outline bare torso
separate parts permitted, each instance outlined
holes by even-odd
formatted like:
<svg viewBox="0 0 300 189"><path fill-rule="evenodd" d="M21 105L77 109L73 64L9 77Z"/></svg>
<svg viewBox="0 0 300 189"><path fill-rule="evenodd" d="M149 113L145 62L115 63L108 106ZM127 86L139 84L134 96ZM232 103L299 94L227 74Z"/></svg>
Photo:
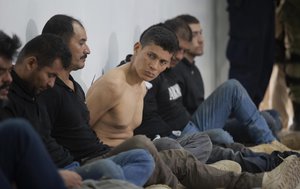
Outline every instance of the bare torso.
<svg viewBox="0 0 300 189"><path fill-rule="evenodd" d="M87 94L87 103L89 108L91 112L91 125L94 130L99 138L106 144L110 146L116 146L121 143L125 140L133 136L133 130L140 125L142 120L143 104L143 99L146 93L146 88L144 82L136 83L132 84L126 80L126 70L119 69L115 72L109 73L96 81L89 90ZM107 104L103 107L104 111L94 111L103 109L94 106L100 106L103 104ZM102 93L102 95L95 98L93 98L97 96L96 94ZM113 77L113 81L110 79ZM100 117L97 116L100 114Z"/></svg>

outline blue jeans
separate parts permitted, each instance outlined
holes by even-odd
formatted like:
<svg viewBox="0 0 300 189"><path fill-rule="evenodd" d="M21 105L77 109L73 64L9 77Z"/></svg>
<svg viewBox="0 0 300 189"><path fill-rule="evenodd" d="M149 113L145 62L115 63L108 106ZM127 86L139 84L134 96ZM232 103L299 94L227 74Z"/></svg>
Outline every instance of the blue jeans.
<svg viewBox="0 0 300 189"><path fill-rule="evenodd" d="M246 127L237 120L233 118L227 121L225 125L224 130L230 133L236 143L237 142L247 144L252 143L252 141L247 131L248 130L243 130L244 127ZM262 116L263 116L267 123L274 136L277 140L279 139L277 135L278 133L282 128L279 113L274 110L265 110L260 112Z"/></svg>
<svg viewBox="0 0 300 189"><path fill-rule="evenodd" d="M189 122L185 127L181 133L181 136L185 136L190 135L196 132L200 132L204 133L208 135L210 139L213 144L229 144L234 142L233 138L228 132L223 130L224 129L212 129L204 131L200 131L200 130L193 122L189 121Z"/></svg>
<svg viewBox="0 0 300 189"><path fill-rule="evenodd" d="M265 120L261 115L254 104L249 97L246 91L238 81L232 79L225 82L214 91L198 108L193 115L191 121L200 131L204 131L219 128L223 128L226 122L231 115L237 119L245 126L244 128L248 133L252 141L257 144L266 143L270 143L276 139L273 135L267 124Z"/></svg>
<svg viewBox="0 0 300 189"><path fill-rule="evenodd" d="M150 177L151 176L155 166L154 160L148 151L141 149L134 149L123 152L119 153L118 154L105 159L99 159L94 161L90 163L84 164L83 166L75 168L74 171L81 175L83 179L91 179L98 180L101 178L107 178L125 180L134 184L138 186L143 186Z"/></svg>
<svg viewBox="0 0 300 189"><path fill-rule="evenodd" d="M52 161L41 140L38 135L27 121L20 119L10 119L0 123L0 184L1 188L5 186L4 183L15 183L18 189L37 189L41 188L46 189L66 189L62 180L58 173L56 166Z"/></svg>

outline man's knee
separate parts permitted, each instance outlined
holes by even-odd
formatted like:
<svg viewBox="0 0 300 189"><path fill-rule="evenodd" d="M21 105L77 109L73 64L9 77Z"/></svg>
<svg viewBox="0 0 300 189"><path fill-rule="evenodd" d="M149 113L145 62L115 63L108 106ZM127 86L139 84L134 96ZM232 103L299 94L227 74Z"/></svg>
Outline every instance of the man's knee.
<svg viewBox="0 0 300 189"><path fill-rule="evenodd" d="M157 139L153 141L154 144L158 151L173 149L180 149L182 148L178 141L177 141L174 139L167 137L164 137Z"/></svg>
<svg viewBox="0 0 300 189"><path fill-rule="evenodd" d="M134 149L130 150L122 153L128 153L126 154L127 158L125 159L133 159L137 162L143 162L145 163L154 165L154 160L152 156L148 151L147 149ZM118 155L120 155L119 153Z"/></svg>
<svg viewBox="0 0 300 189"><path fill-rule="evenodd" d="M243 87L242 86L240 82L238 80L234 79L229 79L229 80L225 82L226 86L226 87L234 89L238 89Z"/></svg>
<svg viewBox="0 0 300 189"><path fill-rule="evenodd" d="M210 129L212 130L208 130L203 133L205 133L209 136L213 144L229 144L234 142L233 138L228 132L223 130L224 129Z"/></svg>
<svg viewBox="0 0 300 189"><path fill-rule="evenodd" d="M156 153L157 153L157 150L153 143L150 139L143 135L135 135L135 136L131 138L131 143L135 148L139 148L148 150L151 154Z"/></svg>
<svg viewBox="0 0 300 189"><path fill-rule="evenodd" d="M206 162L210 156L211 155L212 147L212 143L209 136L205 133L201 132L198 132L181 138L178 140L183 148L188 151L192 153L198 160L202 162Z"/></svg>
<svg viewBox="0 0 300 189"><path fill-rule="evenodd" d="M9 119L2 122L0 127L1 131L3 134L6 133L10 136L15 135L26 136L30 138L31 138L32 135L34 135L34 131L35 132L32 127L29 123L29 122L23 119ZM17 136L16 138L18 138Z"/></svg>

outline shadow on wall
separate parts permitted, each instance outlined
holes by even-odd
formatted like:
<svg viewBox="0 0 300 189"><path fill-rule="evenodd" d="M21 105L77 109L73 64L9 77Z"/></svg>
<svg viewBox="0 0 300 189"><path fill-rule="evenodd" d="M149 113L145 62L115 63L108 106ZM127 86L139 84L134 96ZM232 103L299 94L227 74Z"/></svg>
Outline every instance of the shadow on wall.
<svg viewBox="0 0 300 189"><path fill-rule="evenodd" d="M108 58L105 65L101 71L102 74L106 73L106 72L115 67L119 64L119 58L118 60L119 54L119 49L118 45L117 36L115 32L112 32L109 39L108 54Z"/></svg>
<svg viewBox="0 0 300 189"><path fill-rule="evenodd" d="M118 42L117 38L116 33L112 33L109 40L108 56L108 60L106 62L105 67L100 70L101 74L102 75L111 69L115 67L119 64L121 60L124 60L127 55L128 54L123 54L122 53L120 61L118 58L119 56L118 46ZM133 45L137 42L139 41L139 37L141 33L141 30L139 26L136 26L131 44L128 44L129 53L132 53Z"/></svg>
<svg viewBox="0 0 300 189"><path fill-rule="evenodd" d="M36 22L32 19L30 19L27 24L26 31L26 43L38 35L39 35Z"/></svg>

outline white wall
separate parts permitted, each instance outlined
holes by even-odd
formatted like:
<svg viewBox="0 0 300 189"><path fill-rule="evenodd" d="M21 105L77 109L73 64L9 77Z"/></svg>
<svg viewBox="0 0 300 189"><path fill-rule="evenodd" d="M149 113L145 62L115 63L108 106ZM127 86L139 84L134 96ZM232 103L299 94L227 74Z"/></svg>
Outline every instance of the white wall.
<svg viewBox="0 0 300 189"><path fill-rule="evenodd" d="M215 1L209 0L84 0L0 0L0 28L9 34L16 33L24 43L40 33L46 21L55 14L67 14L81 20L87 31L88 39L88 44L91 50L91 54L88 57L85 68L72 74L82 86L86 90L90 85L94 77L99 77L104 72L118 64L127 54L132 52L133 45L142 31L151 25L173 17L179 14L187 13L196 16L201 22L204 29L205 43L205 54L201 57L197 58L196 62L202 72L205 84L206 96L214 89L218 79L216 76L216 50L215 11L216 8Z"/></svg>

